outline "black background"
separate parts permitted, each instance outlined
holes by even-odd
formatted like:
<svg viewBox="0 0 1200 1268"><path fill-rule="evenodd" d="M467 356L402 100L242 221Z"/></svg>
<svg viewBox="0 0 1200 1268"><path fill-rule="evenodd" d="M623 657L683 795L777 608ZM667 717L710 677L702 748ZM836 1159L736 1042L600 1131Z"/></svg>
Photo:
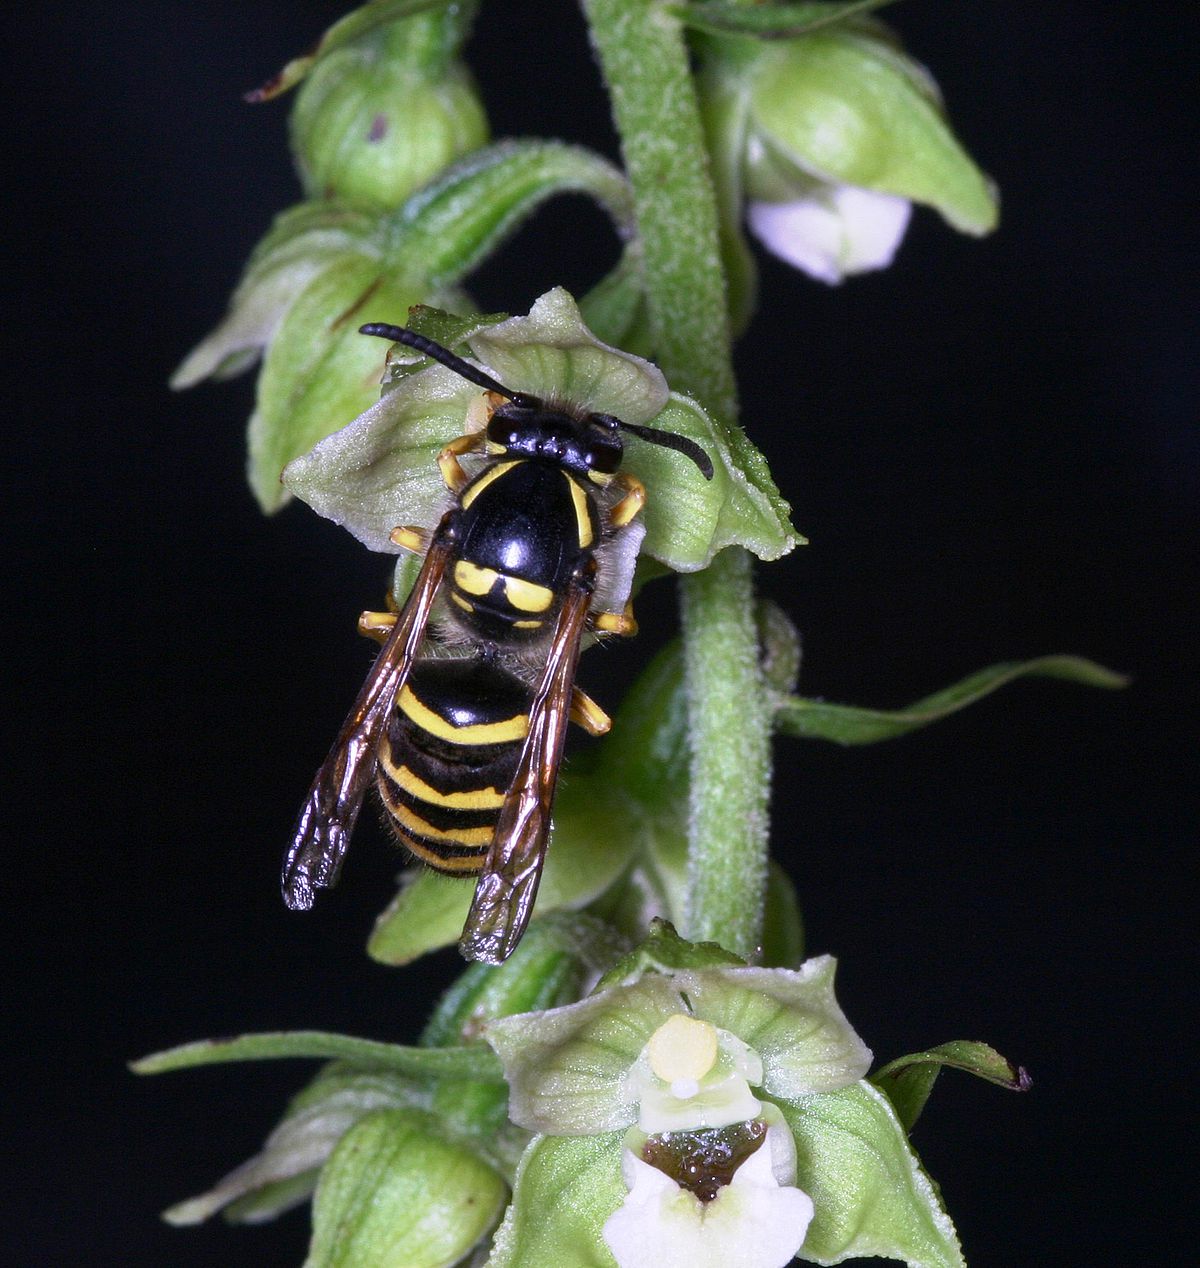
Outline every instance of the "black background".
<svg viewBox="0 0 1200 1268"><path fill-rule="evenodd" d="M947 1075L914 1137L976 1265L1187 1263L1193 1141L1184 1131L1193 939L1185 874L1194 834L1190 715L1197 374L1184 305L1195 296L1194 163L1184 163L1196 34L1163 5L922 1L891 14L913 52L936 70L961 136L1004 191L1002 230L980 244L921 211L892 270L830 290L764 261L762 310L738 354L747 421L813 544L760 574L804 631L806 694L895 707L995 660L1076 650L1134 675L1124 694L1029 682L914 738L857 751L789 741L778 746L775 846L801 887L812 951L838 954L843 1006L881 1059L954 1037L985 1038L1032 1069L1036 1090L1022 1098ZM284 104L251 110L238 100L339 15L337 3L41 6L10 17L9 261L17 283L6 313L10 716L16 723L4 828L10 885L6 1164L5 1264L298 1264L307 1232L302 1214L266 1230L167 1230L155 1214L251 1153L307 1070L297 1065L227 1067L139 1082L123 1070L127 1058L189 1038L257 1029L312 1027L411 1040L429 996L456 972L452 952L399 972L367 962L360 948L396 863L367 830L341 887L306 918L279 904L276 867L297 804L370 661L352 621L381 595L385 566L299 505L264 521L241 480L249 380L173 396L163 386L171 367L219 317L248 249L297 192L284 145ZM490 4L470 49L497 134L565 135L613 153L612 133L573 6ZM519 312L552 283L582 290L616 249L598 212L570 199L552 204L472 286L485 308ZM643 606L644 638L582 675L606 704L670 626L668 588Z"/></svg>

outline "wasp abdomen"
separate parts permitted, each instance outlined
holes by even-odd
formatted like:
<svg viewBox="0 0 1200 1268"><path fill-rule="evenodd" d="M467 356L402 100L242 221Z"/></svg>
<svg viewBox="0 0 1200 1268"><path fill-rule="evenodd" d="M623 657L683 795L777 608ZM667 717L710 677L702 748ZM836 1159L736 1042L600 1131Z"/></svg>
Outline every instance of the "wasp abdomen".
<svg viewBox="0 0 1200 1268"><path fill-rule="evenodd" d="M416 663L397 701L378 752L376 781L391 829L402 846L435 869L453 873L474 873L482 867L528 731L529 686L491 661L425 660Z"/></svg>

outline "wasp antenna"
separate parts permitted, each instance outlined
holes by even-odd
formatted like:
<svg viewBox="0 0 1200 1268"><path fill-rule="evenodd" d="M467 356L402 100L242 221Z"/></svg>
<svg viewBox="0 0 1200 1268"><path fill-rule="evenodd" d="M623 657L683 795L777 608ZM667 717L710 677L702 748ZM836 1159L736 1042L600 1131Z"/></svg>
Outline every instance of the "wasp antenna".
<svg viewBox="0 0 1200 1268"><path fill-rule="evenodd" d="M618 420L620 428L654 444L677 451L691 460L698 468L706 480L711 480L714 475L714 468L711 459L705 450L691 439L675 433L637 425Z"/></svg>
<svg viewBox="0 0 1200 1268"><path fill-rule="evenodd" d="M382 323L369 323L358 328L361 334L381 337L410 347L432 358L466 379L513 402L528 403L531 399L505 387L493 378L440 344L408 328Z"/></svg>

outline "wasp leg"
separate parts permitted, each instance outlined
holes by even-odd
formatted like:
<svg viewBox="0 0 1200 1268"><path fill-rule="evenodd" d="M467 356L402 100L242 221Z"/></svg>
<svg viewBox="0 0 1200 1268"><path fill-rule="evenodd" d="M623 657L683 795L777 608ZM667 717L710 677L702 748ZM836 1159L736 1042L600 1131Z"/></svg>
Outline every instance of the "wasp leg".
<svg viewBox="0 0 1200 1268"><path fill-rule="evenodd" d="M393 529L389 535L391 542L412 553L425 554L429 544L429 537L426 531L418 527L408 526L400 526Z"/></svg>
<svg viewBox="0 0 1200 1268"><path fill-rule="evenodd" d="M577 686L573 686L570 710L570 720L578 725L589 735L597 737L608 733L612 726L611 718L590 696Z"/></svg>
<svg viewBox="0 0 1200 1268"><path fill-rule="evenodd" d="M437 462L447 488L456 495L460 493L470 481L470 477L457 460L462 455L482 447L486 439L485 432L474 432L459 437L447 444L438 455Z"/></svg>
<svg viewBox="0 0 1200 1268"><path fill-rule="evenodd" d="M638 624L633 612L632 601L627 601L623 614L607 612L589 614L588 625L593 632L624 637L634 636L638 631Z"/></svg>
<svg viewBox="0 0 1200 1268"><path fill-rule="evenodd" d="M364 611L359 615L357 627L359 633L380 643L386 642L398 618L397 613L393 610L384 612L370 611Z"/></svg>
<svg viewBox="0 0 1200 1268"><path fill-rule="evenodd" d="M616 475L612 485L625 489L624 495L611 509L608 514L608 520L611 528L620 528L632 521L645 505L646 499L646 491L644 485L633 475L623 472Z"/></svg>

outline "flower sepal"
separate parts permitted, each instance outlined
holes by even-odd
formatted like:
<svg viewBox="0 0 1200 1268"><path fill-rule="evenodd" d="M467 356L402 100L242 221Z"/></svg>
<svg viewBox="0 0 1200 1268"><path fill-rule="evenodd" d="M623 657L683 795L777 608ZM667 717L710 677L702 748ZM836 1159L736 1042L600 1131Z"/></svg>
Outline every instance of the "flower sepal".
<svg viewBox="0 0 1200 1268"><path fill-rule="evenodd" d="M273 338L286 313L310 282L330 269L338 269L358 257L375 257L380 253L372 217L332 202L305 202L280 213L251 255L221 323L190 352L171 377L170 385L177 390L189 388L206 379L231 378L253 365Z"/></svg>
<svg viewBox="0 0 1200 1268"><path fill-rule="evenodd" d="M776 1101L797 1143L797 1184L813 1199L814 1215L801 1256L814 1263L828 1265L855 1258L875 1256L903 1261L911 1268L966 1268L956 1232L937 1191L910 1145L904 1127L884 1093L865 1080L821 1095Z"/></svg>
<svg viewBox="0 0 1200 1268"><path fill-rule="evenodd" d="M820 956L795 970L724 966L668 971L649 969L633 981L604 989L578 1003L544 1012L505 1017L486 1026L484 1037L500 1057L510 1089L510 1117L532 1131L577 1135L623 1129L637 1123L645 1082L635 1073L655 1035L675 1017L690 1018L747 1046L753 1054L741 1076L747 1086L754 1077L755 1098L795 1097L843 1086L863 1077L871 1055L847 1022L833 995L834 961ZM725 1074L718 1062L719 1042L703 1075L680 1074L680 1087L669 1077L662 1082L679 1099L692 1099Z"/></svg>

